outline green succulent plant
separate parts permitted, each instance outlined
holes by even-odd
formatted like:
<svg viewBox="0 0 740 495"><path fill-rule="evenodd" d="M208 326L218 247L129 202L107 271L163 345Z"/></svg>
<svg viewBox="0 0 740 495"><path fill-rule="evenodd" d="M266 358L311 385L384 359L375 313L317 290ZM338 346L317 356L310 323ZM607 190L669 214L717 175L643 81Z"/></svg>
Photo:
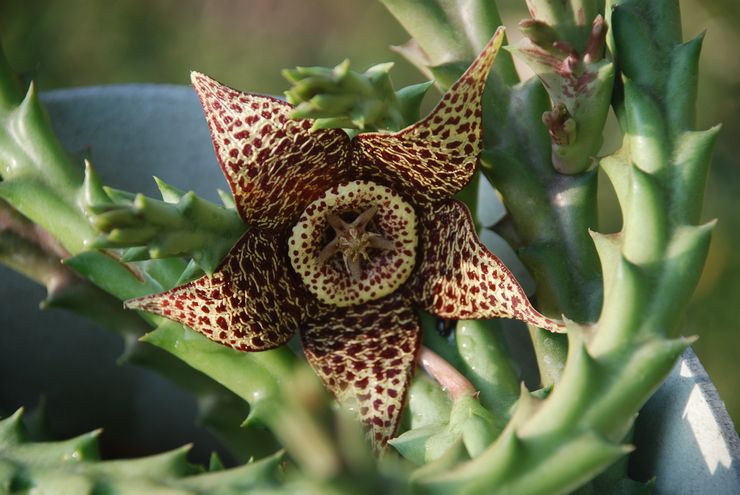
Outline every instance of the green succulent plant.
<svg viewBox="0 0 740 495"><path fill-rule="evenodd" d="M285 346L247 353L219 344L174 321L147 313L134 314L117 303L189 284L195 294L198 280L213 280L238 250L230 250L254 219L268 230L274 218L261 221L240 193L218 205L158 181L162 201L102 186L89 162L84 168L67 155L52 133L32 84L25 93L3 57L0 65L0 260L48 287L48 304L74 310L128 336L130 358L178 382L220 412L220 437L235 438L242 427L266 426L286 451L284 463L280 454L230 470L207 474L187 465L184 451L131 461L98 461L92 435L60 443L30 443L22 437L19 414L0 422L0 486L12 493L44 488L44 493L142 493L236 493L247 489L257 493L573 493L648 493L652 487L628 480L625 461L636 414L693 339L680 336L681 311L699 280L714 222L700 223L704 183L718 129L695 129L696 84L701 37L683 43L677 0L526 1L532 18L519 24L527 39L496 58L480 100L482 139L479 171L499 192L508 216L492 227L473 219L481 237L493 230L512 246L537 283L533 294L541 314L565 317L565 336L530 326L528 336L535 350L539 387L523 387L523 366L507 342L508 330L497 320L461 319L455 323L421 314L422 366L429 372L410 383L404 418L397 410L391 421L402 427L380 456L374 456L354 418L334 408L304 361ZM300 68L284 72L292 86L285 95L294 108L288 122L313 136L381 143L378 161L385 149L398 153L397 132L417 121L427 83L394 91L386 63L357 74L345 62L334 68ZM502 23L494 1L382 0L413 39L397 49L452 99L459 80ZM616 192L624 221L620 232L599 233L596 215L598 168L606 173ZM603 126L611 107L623 134L622 148L607 156L599 156ZM456 195L474 212L490 208L491 196L479 195L479 175ZM311 346L306 353L329 388L342 399L342 387L329 382L346 375L335 367L322 372ZM424 177L400 189L416 200L433 190ZM520 82L510 54L524 58L538 77ZM453 240L476 237L460 224L445 230ZM366 323L371 328L383 317L407 321L395 306ZM530 316L522 319L552 330L560 325ZM352 219L339 218L337 233L349 230ZM209 121L216 137L224 121ZM237 454L244 445L226 441ZM457 307L448 314L464 319ZM359 144L348 155L365 152ZM169 316L158 302L157 314Z"/></svg>
<svg viewBox="0 0 740 495"><path fill-rule="evenodd" d="M97 443L98 431L64 441L52 442L34 442L27 439L21 419L23 412L19 410L15 415L0 421L0 486L4 493L62 493L89 494L103 493L198 494L233 494L255 491L277 486L281 455L279 454L232 469L224 469L217 456L213 456L209 472L201 467L191 465L186 461L188 447L157 455L128 460L103 461L99 459Z"/></svg>

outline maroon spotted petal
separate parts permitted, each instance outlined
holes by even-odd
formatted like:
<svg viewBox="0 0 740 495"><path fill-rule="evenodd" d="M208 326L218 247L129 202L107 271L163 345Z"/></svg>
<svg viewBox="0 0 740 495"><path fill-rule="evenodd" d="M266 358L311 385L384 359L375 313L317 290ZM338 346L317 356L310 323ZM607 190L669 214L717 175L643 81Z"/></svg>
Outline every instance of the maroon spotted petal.
<svg viewBox="0 0 740 495"><path fill-rule="evenodd" d="M353 156L355 162L353 167L361 177L395 186L398 191L406 194L418 203L437 201L451 196L467 184L475 170L481 150L481 98L489 70L503 40L503 29L500 28L478 57L458 81L453 84L430 115L423 120L397 133L366 133L356 136L354 145L359 149Z"/></svg>
<svg viewBox="0 0 740 495"><path fill-rule="evenodd" d="M309 362L327 387L342 404L357 411L370 430L372 443L378 448L382 448L393 435L397 429L407 390L414 369L421 338L418 317L409 305L406 295L397 292L392 296L360 305L337 309L315 321L308 323L302 332L304 350Z"/></svg>
<svg viewBox="0 0 740 495"><path fill-rule="evenodd" d="M233 193L238 212L248 224L268 229L289 227L306 206L332 185L347 177L348 137L340 128L310 132L311 120L293 120L288 117L293 108L287 103L272 97L243 93L225 86L202 74L193 72L192 82L201 102L210 128L217 157Z"/></svg>
<svg viewBox="0 0 740 495"><path fill-rule="evenodd" d="M420 264L412 284L415 302L429 312L446 319L483 319L497 317L517 319L554 332L565 332L564 323L543 316L533 308L521 286L500 259L491 253L478 239L470 213L464 204L456 200L449 200L426 209L421 215L422 233L422 251Z"/></svg>
<svg viewBox="0 0 740 495"><path fill-rule="evenodd" d="M259 351L274 348L286 342L303 321L311 299L302 288L287 264L286 241L252 228L234 246L212 276L205 276L193 282L182 285L163 293L150 295L127 301L126 307L152 312L181 323L205 335L210 339L242 351Z"/></svg>

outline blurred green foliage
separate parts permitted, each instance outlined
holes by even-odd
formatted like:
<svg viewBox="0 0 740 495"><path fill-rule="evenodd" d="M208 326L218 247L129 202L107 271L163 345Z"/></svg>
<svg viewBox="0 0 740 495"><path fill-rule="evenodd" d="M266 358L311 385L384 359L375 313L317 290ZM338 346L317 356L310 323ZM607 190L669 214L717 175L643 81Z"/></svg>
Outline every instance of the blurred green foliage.
<svg viewBox="0 0 740 495"><path fill-rule="evenodd" d="M348 56L359 71L379 62L398 61L391 74L397 87L425 80L387 46L406 42L407 36L378 2L371 0L209 0L121 0L114 2L90 0L5 0L0 3L0 37L12 65L37 82L42 90L88 85L139 82L187 84L191 68L207 73L231 86L256 92L280 94L289 86L280 74L281 69L302 65L333 66ZM682 0L685 39L707 30L702 59L698 114L700 129L722 121L724 125L711 171L705 205L705 219L719 218L704 275L688 312L685 335L695 334L701 337L694 346L725 401L736 423L740 423L740 390L736 381L740 373L740 315L735 311L740 300L740 257L736 246L740 241L740 145L740 62L735 47L740 46L740 32L737 28L740 6L736 0ZM498 1L512 41L522 36L514 26L524 15L522 0ZM609 216L612 208L605 204L605 224L618 227L619 220Z"/></svg>

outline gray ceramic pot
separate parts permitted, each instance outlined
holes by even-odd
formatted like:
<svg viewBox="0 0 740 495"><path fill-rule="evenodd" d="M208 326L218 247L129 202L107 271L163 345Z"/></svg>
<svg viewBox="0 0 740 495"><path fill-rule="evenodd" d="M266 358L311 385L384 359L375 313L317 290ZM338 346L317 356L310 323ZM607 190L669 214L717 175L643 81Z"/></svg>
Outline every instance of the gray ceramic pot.
<svg viewBox="0 0 740 495"><path fill-rule="evenodd" d="M194 441L201 458L216 445L206 432L192 427L196 407L191 397L151 372L131 366L115 367L115 360L122 347L119 338L69 314L37 311L36 302L43 298L43 289L0 266L0 412L7 413L22 405L34 404L43 393L47 400L53 434L64 437L104 425L108 430L102 441L119 446L111 451L119 455L147 453ZM215 160L203 114L192 89L178 86L128 85L58 91L45 94L43 98L58 136L70 153L88 156L107 185L157 196L153 174L178 187L215 200L217 188L227 187ZM735 429L712 383L693 352L688 349L664 385L642 410L636 425L636 451L629 462L633 475L644 480L657 475L656 494L740 494L740 447Z"/></svg>

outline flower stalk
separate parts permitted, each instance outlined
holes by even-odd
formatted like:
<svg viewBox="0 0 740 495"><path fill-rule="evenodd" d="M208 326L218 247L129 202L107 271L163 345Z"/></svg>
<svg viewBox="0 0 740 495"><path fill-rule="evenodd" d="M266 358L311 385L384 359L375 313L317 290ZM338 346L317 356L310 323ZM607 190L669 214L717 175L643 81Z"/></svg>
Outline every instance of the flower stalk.
<svg viewBox="0 0 740 495"><path fill-rule="evenodd" d="M419 361L422 368L440 384L443 390L447 392L451 399L455 401L464 397L475 396L477 392L471 383L456 369L446 361L427 347L422 346L419 356Z"/></svg>

